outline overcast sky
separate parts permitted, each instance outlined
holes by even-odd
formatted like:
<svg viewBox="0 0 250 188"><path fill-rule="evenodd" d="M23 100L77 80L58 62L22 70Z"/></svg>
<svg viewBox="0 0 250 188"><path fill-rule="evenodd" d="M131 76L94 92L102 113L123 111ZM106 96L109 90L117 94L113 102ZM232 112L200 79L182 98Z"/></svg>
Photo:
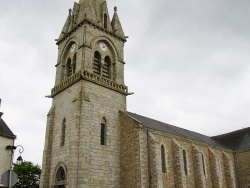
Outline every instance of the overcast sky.
<svg viewBox="0 0 250 188"><path fill-rule="evenodd" d="M108 0L109 13L112 18L114 5L118 7L118 12L125 34L130 37L125 45L125 79L130 92L136 93L128 97L127 109L132 112L210 136L226 133L249 126L250 122L249 110L250 105L250 0L155 0ZM54 85L55 71L55 65L57 61L57 47L54 40L58 37L68 14L68 9L73 7L73 0L0 0L0 96L2 103L0 111L4 112L3 119L17 136L16 145L22 145L25 150L23 155L24 160L41 164L44 144L46 121L46 116L51 106L51 99L44 98ZM15 160L19 152L15 151Z"/></svg>

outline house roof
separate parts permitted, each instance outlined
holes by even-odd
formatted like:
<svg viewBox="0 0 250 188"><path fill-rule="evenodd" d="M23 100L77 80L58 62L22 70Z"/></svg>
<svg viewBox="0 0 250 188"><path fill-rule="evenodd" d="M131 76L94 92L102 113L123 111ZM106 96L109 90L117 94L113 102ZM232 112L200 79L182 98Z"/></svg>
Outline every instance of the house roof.
<svg viewBox="0 0 250 188"><path fill-rule="evenodd" d="M235 134L229 133L229 135L228 134L222 135L215 137L210 137L191 131L181 128L168 124L140 115L134 113L128 112L126 112L126 114L141 123L143 127L159 131L166 133L183 138L192 140L215 146L233 150L239 150L243 149L250 148L250 129L249 127L247 132L247 130L242 131L236 131ZM234 136L237 142L238 143L234 144L234 140L231 140ZM242 133L238 135L238 132Z"/></svg>
<svg viewBox="0 0 250 188"><path fill-rule="evenodd" d="M16 137L17 136L13 134L13 133L1 117L0 118L0 135L1 135L15 139Z"/></svg>
<svg viewBox="0 0 250 188"><path fill-rule="evenodd" d="M212 137L213 139L218 141L224 145L226 147L232 150L242 150L250 148L250 127L246 128L235 131L221 135L216 136Z"/></svg>

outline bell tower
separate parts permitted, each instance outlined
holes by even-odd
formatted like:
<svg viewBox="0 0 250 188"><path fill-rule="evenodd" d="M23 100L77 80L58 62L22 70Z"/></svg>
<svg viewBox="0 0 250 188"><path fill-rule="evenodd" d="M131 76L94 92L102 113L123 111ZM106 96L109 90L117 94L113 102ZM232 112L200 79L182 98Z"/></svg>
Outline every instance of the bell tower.
<svg viewBox="0 0 250 188"><path fill-rule="evenodd" d="M52 106L47 116L47 124L43 157L42 174L40 188L59 188L68 187L72 188L105 187L120 187L120 126L119 111L126 111L126 97L128 93L128 89L124 84L124 44L126 40L117 12L117 8L115 6L112 21L109 16L107 5L105 0L80 0L79 3L74 3L73 9L69 10L67 18L59 37L56 41L58 48L58 57L56 65L56 71L55 86L51 89Z"/></svg>

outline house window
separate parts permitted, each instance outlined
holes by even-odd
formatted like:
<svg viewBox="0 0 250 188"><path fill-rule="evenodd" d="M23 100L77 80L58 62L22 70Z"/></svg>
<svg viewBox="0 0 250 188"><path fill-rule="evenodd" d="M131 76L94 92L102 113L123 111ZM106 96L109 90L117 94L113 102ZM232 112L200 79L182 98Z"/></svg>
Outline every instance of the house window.
<svg viewBox="0 0 250 188"><path fill-rule="evenodd" d="M166 166L165 153L165 149L163 145L161 145L161 156L162 170L163 173L166 173Z"/></svg>
<svg viewBox="0 0 250 188"><path fill-rule="evenodd" d="M101 57L99 52L97 50L94 55L93 71L94 73L100 75L101 71L101 65L100 67L101 63Z"/></svg>
<svg viewBox="0 0 250 188"><path fill-rule="evenodd" d="M66 129L66 119L64 118L62 126L61 140L61 146L64 146L65 145L65 141Z"/></svg>
<svg viewBox="0 0 250 188"><path fill-rule="evenodd" d="M183 149L182 151L183 153L183 165L185 174L188 175L187 166L187 161L186 150Z"/></svg>
<svg viewBox="0 0 250 188"><path fill-rule="evenodd" d="M109 79L110 77L110 69L111 61L109 57L110 56L106 56L104 60L104 64L102 70L102 76Z"/></svg>
<svg viewBox="0 0 250 188"><path fill-rule="evenodd" d="M107 29L107 14L105 12L104 17L104 28Z"/></svg>

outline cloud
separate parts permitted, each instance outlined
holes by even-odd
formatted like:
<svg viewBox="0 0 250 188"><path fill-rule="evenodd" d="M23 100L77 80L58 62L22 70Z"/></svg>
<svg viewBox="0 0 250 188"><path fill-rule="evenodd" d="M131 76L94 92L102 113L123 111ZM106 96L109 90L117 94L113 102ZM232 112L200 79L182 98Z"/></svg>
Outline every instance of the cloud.
<svg viewBox="0 0 250 188"><path fill-rule="evenodd" d="M114 5L118 7L118 14L124 30L125 34L129 36L128 41L125 45L125 80L131 92L135 92L133 96L128 96L128 110L139 114L204 134L209 135L220 134L249 126L250 119L247 113L250 103L249 95L250 71L250 58L249 53L250 45L249 2L245 0L238 2L231 0L180 1L160 0L156 2L145 0L134 1L130 0L124 1L108 0L109 13L112 18ZM21 3L16 0L11 1L0 1L0 21L1 25L0 36L0 96L2 100L1 110L5 113L3 118L17 136L16 144L20 144L24 146L23 158L41 164L46 124L46 115L51 106L51 99L47 99L43 96L50 94L50 89L54 86L55 70L55 65L57 61L57 48L54 39L58 38L68 14L68 9L73 7L73 1L52 0L36 1L26 0Z"/></svg>

